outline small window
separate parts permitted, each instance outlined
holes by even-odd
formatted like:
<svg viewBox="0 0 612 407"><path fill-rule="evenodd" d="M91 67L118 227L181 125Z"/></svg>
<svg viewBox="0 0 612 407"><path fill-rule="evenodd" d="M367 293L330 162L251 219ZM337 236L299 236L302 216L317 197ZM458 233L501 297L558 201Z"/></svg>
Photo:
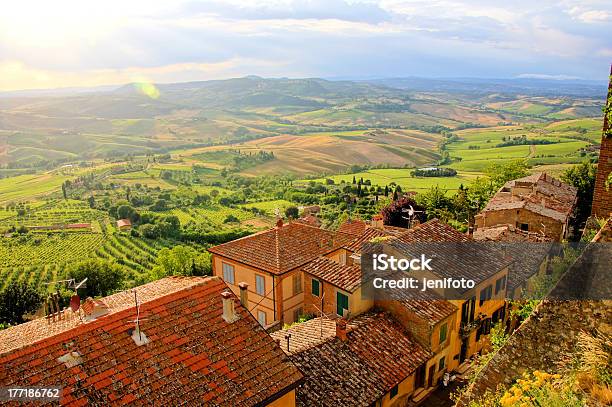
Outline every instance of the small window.
<svg viewBox="0 0 612 407"><path fill-rule="evenodd" d="M320 295L320 283L318 280L314 279L312 279L312 283L311 292L313 296L315 296L319 297Z"/></svg>
<svg viewBox="0 0 612 407"><path fill-rule="evenodd" d="M446 341L447 337L447 333L448 327L447 323L444 323L441 327L439 333L439 343L442 344Z"/></svg>
<svg viewBox="0 0 612 407"><path fill-rule="evenodd" d="M495 324L500 321L503 321L505 318L505 306L503 306L501 307L493 313L492 318L492 323Z"/></svg>
<svg viewBox="0 0 612 407"><path fill-rule="evenodd" d="M496 295L501 291L505 289L506 283L506 277L504 274L504 276L497 280L495 286L495 293Z"/></svg>
<svg viewBox="0 0 612 407"><path fill-rule="evenodd" d="M520 229L523 231L529 231L529 225L524 223L521 223L520 225Z"/></svg>
<svg viewBox="0 0 612 407"><path fill-rule="evenodd" d="M340 258L339 258L341 266L342 265L346 265L347 261L347 259L346 252L341 252L340 254Z"/></svg>
<svg viewBox="0 0 612 407"><path fill-rule="evenodd" d="M439 360L438 371L443 371L445 368L445 357L443 357Z"/></svg>
<svg viewBox="0 0 612 407"><path fill-rule="evenodd" d="M485 301L490 300L492 296L492 285L490 285L485 288L481 290L480 295L480 300L479 305L481 306L483 305Z"/></svg>
<svg viewBox="0 0 612 407"><path fill-rule="evenodd" d="M398 395L398 390L399 392L398 385L395 385L390 391L390 399L392 399Z"/></svg>
<svg viewBox="0 0 612 407"><path fill-rule="evenodd" d="M302 278L300 273L299 272L293 275L293 295L298 295L296 294L302 293Z"/></svg>
<svg viewBox="0 0 612 407"><path fill-rule="evenodd" d="M265 294L265 280L263 276L259 275L255 275L256 285L256 291L258 295L264 296Z"/></svg>
<svg viewBox="0 0 612 407"><path fill-rule="evenodd" d="M257 314L258 316L258 322L259 322L261 326L265 327L267 323L267 316L265 311L260 310L259 309Z"/></svg>
<svg viewBox="0 0 612 407"><path fill-rule="evenodd" d="M235 278L235 271L234 266L231 265L226 263L222 263L223 274L223 278L225 282L230 284L234 284Z"/></svg>

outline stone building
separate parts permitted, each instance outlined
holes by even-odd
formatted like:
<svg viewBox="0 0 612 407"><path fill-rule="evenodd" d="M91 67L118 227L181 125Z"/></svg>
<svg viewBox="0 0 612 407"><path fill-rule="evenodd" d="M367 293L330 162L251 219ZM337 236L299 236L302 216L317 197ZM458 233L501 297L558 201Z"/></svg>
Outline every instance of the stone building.
<svg viewBox="0 0 612 407"><path fill-rule="evenodd" d="M577 199L577 189L544 173L535 173L526 177L509 181L498 191L483 210L475 217L476 229L508 224L527 232L536 232L554 240L560 241L567 237L570 221Z"/></svg>

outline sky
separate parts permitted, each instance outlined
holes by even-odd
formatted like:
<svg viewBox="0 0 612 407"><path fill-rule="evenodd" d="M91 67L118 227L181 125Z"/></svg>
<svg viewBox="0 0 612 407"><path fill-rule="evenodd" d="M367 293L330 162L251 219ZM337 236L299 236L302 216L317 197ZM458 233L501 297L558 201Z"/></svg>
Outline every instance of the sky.
<svg viewBox="0 0 612 407"><path fill-rule="evenodd" d="M0 91L68 87L84 87L141 81L158 83L229 78L250 75L269 77L313 77L358 79L413 76L434 77L536 78L606 80L612 60L612 1L606 0L507 0L503 1L485 0L464 1L454 0L246 0L206 1L184 0L157 1L153 0L21 0L4 3L0 17Z"/></svg>

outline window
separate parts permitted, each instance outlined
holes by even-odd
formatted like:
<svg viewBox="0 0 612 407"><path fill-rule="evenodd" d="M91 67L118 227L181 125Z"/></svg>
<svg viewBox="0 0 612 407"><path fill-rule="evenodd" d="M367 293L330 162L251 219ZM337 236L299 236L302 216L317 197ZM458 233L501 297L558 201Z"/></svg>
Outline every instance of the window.
<svg viewBox="0 0 612 407"><path fill-rule="evenodd" d="M481 290L480 295L480 301L479 305L482 306L486 300L490 300L492 295L492 285L490 285L485 288Z"/></svg>
<svg viewBox="0 0 612 407"><path fill-rule="evenodd" d="M231 264L222 263L223 277L223 278L225 282L230 284L234 284L235 278L235 271L234 266L230 265Z"/></svg>
<svg viewBox="0 0 612 407"><path fill-rule="evenodd" d="M495 294L505 289L506 283L506 277L504 274L504 276L497 280L495 286Z"/></svg>
<svg viewBox="0 0 612 407"><path fill-rule="evenodd" d="M520 229L523 231L529 231L529 225L524 223L521 223L520 225Z"/></svg>
<svg viewBox="0 0 612 407"><path fill-rule="evenodd" d="M481 323L477 331L476 336L476 341L479 341L482 335L486 335L490 333L491 327L491 318L487 318L487 319L481 321Z"/></svg>
<svg viewBox="0 0 612 407"><path fill-rule="evenodd" d="M487 335L490 334L491 328L491 318L488 318L484 320L483 325L483 334Z"/></svg>
<svg viewBox="0 0 612 407"><path fill-rule="evenodd" d="M445 357L443 357L439 360L438 371L441 371L445 369Z"/></svg>
<svg viewBox="0 0 612 407"><path fill-rule="evenodd" d="M392 399L398 395L398 385L395 385L390 391L390 399Z"/></svg>
<svg viewBox="0 0 612 407"><path fill-rule="evenodd" d="M337 292L337 313L340 317L344 316L344 310L348 311L349 307L349 300L348 296L340 292Z"/></svg>
<svg viewBox="0 0 612 407"><path fill-rule="evenodd" d="M294 274L292 278L293 284L293 295L296 295L302 292L302 278L300 273L299 272L295 274Z"/></svg>
<svg viewBox="0 0 612 407"><path fill-rule="evenodd" d="M264 296L265 294L265 280L263 276L259 275L255 275L256 285L256 291L258 295Z"/></svg>
<svg viewBox="0 0 612 407"><path fill-rule="evenodd" d="M439 333L439 344L443 344L446 340L447 336L448 325L449 324L445 323L441 326Z"/></svg>
<svg viewBox="0 0 612 407"><path fill-rule="evenodd" d="M266 319L267 319L266 311L258 310L257 316L258 322L259 322L261 326L265 327L267 323Z"/></svg>
<svg viewBox="0 0 612 407"><path fill-rule="evenodd" d="M495 311L492 316L492 323L495 324L500 321L503 321L505 317L505 306L502 306L502 307Z"/></svg>
<svg viewBox="0 0 612 407"><path fill-rule="evenodd" d="M320 296L320 283L318 280L314 279L312 279L312 283L311 292L313 296Z"/></svg>
<svg viewBox="0 0 612 407"><path fill-rule="evenodd" d="M298 321L303 314L303 307L302 309L301 307L295 310L294 309L293 320L294 322L298 322Z"/></svg>
<svg viewBox="0 0 612 407"><path fill-rule="evenodd" d="M345 265L346 265L347 261L347 259L346 252L341 252L340 254L339 261L340 259L340 264Z"/></svg>

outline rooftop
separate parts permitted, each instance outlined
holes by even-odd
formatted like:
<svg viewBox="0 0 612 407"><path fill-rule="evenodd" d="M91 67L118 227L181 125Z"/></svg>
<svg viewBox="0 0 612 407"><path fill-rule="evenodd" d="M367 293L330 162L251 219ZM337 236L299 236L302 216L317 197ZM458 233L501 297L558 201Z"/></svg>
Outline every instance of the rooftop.
<svg viewBox="0 0 612 407"><path fill-rule="evenodd" d="M301 266L313 260L319 256L329 253L340 248L353 239L352 235L322 229L298 222L293 222L210 248L209 252L276 274L281 274Z"/></svg>
<svg viewBox="0 0 612 407"><path fill-rule="evenodd" d="M499 225L488 227L481 227L475 230L472 238L477 241L493 241L516 242L536 242L551 241L552 239L547 237L540 233L530 232L521 230L509 224L504 225Z"/></svg>
<svg viewBox="0 0 612 407"><path fill-rule="evenodd" d="M115 404L184 404L196 403L234 405L252 405L263 402L297 385L303 376L248 311L241 307L233 294L229 294L239 318L230 324L223 319L223 306L221 293L228 289L220 278L164 278L138 288L142 319L140 323L141 331L147 340L139 345L134 337L135 310L133 296L122 293L101 299L111 312L87 323L77 318L63 322L33 321L1 332L0 381L4 386L49 386L61 384L63 388L61 404L73 403L106 405ZM42 335L40 322L44 327L55 328L54 332Z"/></svg>
<svg viewBox="0 0 612 407"><path fill-rule="evenodd" d="M545 173L535 173L529 176L509 181L495 194L481 213L492 211L523 208L542 215L548 217L564 222L571 213L575 204L577 191L575 187L571 186L556 179Z"/></svg>
<svg viewBox="0 0 612 407"><path fill-rule="evenodd" d="M287 354L291 354L311 348L335 337L336 333L336 324L335 320L324 318L315 318L302 323L295 324L285 330L281 330L271 333L272 338L279 341L281 349ZM290 334L289 343L287 347L287 335Z"/></svg>
<svg viewBox="0 0 612 407"><path fill-rule="evenodd" d="M453 228L453 227L435 218L413 227L398 235L397 238L404 243L425 242L465 242L470 241L469 237Z"/></svg>
<svg viewBox="0 0 612 407"><path fill-rule="evenodd" d="M389 236L389 234L382 230L375 228L365 228L365 230L353 240L345 246L345 250L346 249L354 253L358 253L362 251L361 250L363 243L369 242L373 239L382 237Z"/></svg>
<svg viewBox="0 0 612 407"><path fill-rule="evenodd" d="M386 313L371 312L357 317L349 321L346 342L331 334L330 327L324 332L325 338L321 342L314 341L308 346L297 346L288 353L291 359L300 369L306 377L304 384L297 388L297 403L304 406L327 405L331 401L338 405L370 405L411 374L431 357L432 353L412 339L402 326ZM306 330L316 333L320 333L320 320L314 319L290 328L277 334L291 333L293 338L294 332Z"/></svg>
<svg viewBox="0 0 612 407"><path fill-rule="evenodd" d="M350 219L339 225L338 232L346 233L354 235L360 235L364 232L368 225L367 222L360 219Z"/></svg>
<svg viewBox="0 0 612 407"><path fill-rule="evenodd" d="M337 287L352 293L361 285L361 276L362 278L361 267L358 265L343 265L331 259L324 257L319 257L306 265L301 269L305 272L311 274L316 277Z"/></svg>

